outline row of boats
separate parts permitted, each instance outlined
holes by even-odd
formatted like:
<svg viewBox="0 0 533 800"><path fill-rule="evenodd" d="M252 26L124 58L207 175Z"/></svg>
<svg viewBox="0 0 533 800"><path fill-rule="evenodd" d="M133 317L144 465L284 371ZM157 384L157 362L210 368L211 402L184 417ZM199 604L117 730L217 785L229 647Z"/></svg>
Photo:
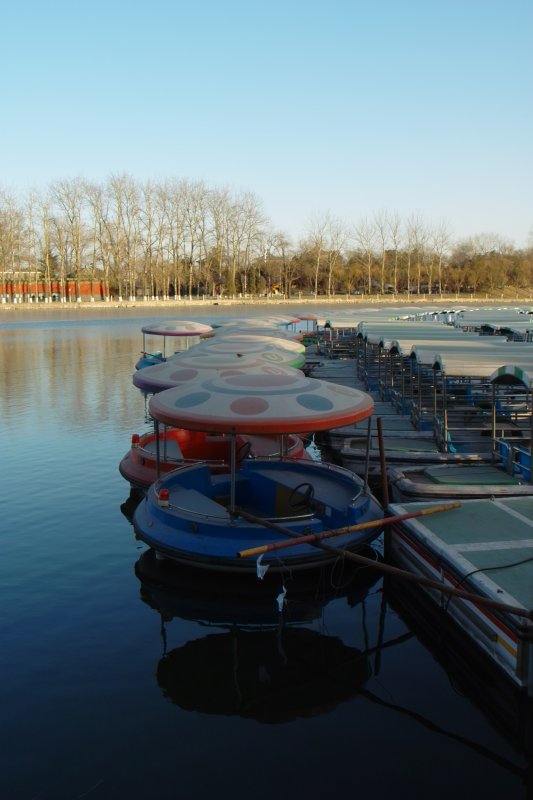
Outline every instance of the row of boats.
<svg viewBox="0 0 533 800"><path fill-rule="evenodd" d="M531 445L533 365L528 316L511 309L514 328L489 323L491 312L452 311L402 315L365 309L339 320L304 322L301 317L243 320L195 333L178 352L153 359L145 351L132 382L146 394L153 431L133 437L131 448L120 464L121 473L141 496L132 518L135 532L162 564L170 560L203 575L241 576L240 580L307 574L312 569L344 560L372 565L360 552L386 529L386 559L423 584L429 601L456 622L481 651L521 689L533 696L533 590L530 528L533 523L531 480ZM180 337L179 320L162 333L160 324L142 332Z"/></svg>
<svg viewBox="0 0 533 800"><path fill-rule="evenodd" d="M360 473L365 469L369 445L371 472L383 483L377 425L378 417L382 428L382 446L387 456L387 480L391 495L398 502L427 499L532 496L531 465L533 350L527 335L533 323L514 312L516 323L488 324L492 311L485 309L482 315L477 311L446 312L444 325L441 313L419 315L399 320L384 319L360 322L352 331L352 355L355 360L356 384L371 394L375 401L374 422L369 440L361 426L351 426L334 430L325 437L325 443L338 452L340 462Z"/></svg>
<svg viewBox="0 0 533 800"><path fill-rule="evenodd" d="M370 480L381 487L388 516L402 519L386 527L386 559L403 570L402 582L410 576L420 587L419 611L431 607L439 626L449 620L464 640L473 643L485 664L505 674L519 692L525 692L531 700L520 707L531 723L533 688L533 495L531 472L533 357L531 309L482 309L476 310L432 310L395 319L368 314L351 327L343 326L343 342L351 341L352 379L376 400L371 431L355 424L328 433L326 442L340 463L362 473L371 456ZM454 506L430 516L409 517L449 503Z"/></svg>
<svg viewBox="0 0 533 800"><path fill-rule="evenodd" d="M306 375L306 348L301 342L300 317L243 320L195 333L197 341L190 347L191 323L169 322L143 328L143 336L187 337L187 347L170 356L158 356L159 363L151 361L145 349L132 382L149 397L148 408L154 431L133 437L131 449L121 461L120 471L133 487L145 494L132 516L136 535L150 546L160 558L168 558L191 567L237 574L255 573L263 578L267 571L287 573L324 565L376 538L381 530L382 509L364 479L343 467L311 458L305 447L317 431L370 419L374 404L368 393ZM335 545L318 541L335 531Z"/></svg>

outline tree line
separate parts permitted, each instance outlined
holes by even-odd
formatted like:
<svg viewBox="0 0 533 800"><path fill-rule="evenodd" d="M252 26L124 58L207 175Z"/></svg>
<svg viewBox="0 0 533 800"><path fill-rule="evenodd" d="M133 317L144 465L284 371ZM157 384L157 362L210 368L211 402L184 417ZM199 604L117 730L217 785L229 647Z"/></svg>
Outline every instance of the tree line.
<svg viewBox="0 0 533 800"><path fill-rule="evenodd" d="M520 250L497 234L484 234L455 242L447 222L430 223L417 213L402 219L398 213L383 210L353 222L342 221L327 213L311 218L300 241L294 243L284 232L273 229L257 196L251 192L235 193L197 181L174 179L140 182L127 175L113 175L100 184L79 178L56 181L43 192L30 191L22 201L9 191L0 189L0 274L2 298L14 273L40 274L45 296L51 297L53 283L63 287L67 280L75 283L79 298L81 282L103 286L105 299L222 297L280 295L290 298L300 294L318 296L365 294L433 294L492 291L508 286L530 287L533 281L533 246Z"/></svg>

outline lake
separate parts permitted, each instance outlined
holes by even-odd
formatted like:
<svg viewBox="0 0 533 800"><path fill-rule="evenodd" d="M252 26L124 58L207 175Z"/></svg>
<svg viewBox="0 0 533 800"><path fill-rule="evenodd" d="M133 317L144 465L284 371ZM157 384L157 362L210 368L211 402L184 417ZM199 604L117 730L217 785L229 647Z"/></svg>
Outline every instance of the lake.
<svg viewBox="0 0 533 800"><path fill-rule="evenodd" d="M420 596L406 597L403 587L386 585L374 570L348 575L341 567L313 577L303 591L287 588L287 619L279 619L276 590L254 585L249 594L226 582L184 574L154 560L133 534L129 488L117 469L134 433L146 430L146 402L131 380L142 343L141 324L176 314L145 312L116 318L81 315L20 314L0 323L0 397L3 455L0 535L1 741L0 797L6 800L145 799L230 797L281 798L371 793L374 797L404 796L426 798L526 798L532 790L531 719L508 686L473 672L469 654L458 652L446 627L426 617ZM206 307L187 319L214 320L213 308ZM221 316L251 315L248 309L219 312Z"/></svg>

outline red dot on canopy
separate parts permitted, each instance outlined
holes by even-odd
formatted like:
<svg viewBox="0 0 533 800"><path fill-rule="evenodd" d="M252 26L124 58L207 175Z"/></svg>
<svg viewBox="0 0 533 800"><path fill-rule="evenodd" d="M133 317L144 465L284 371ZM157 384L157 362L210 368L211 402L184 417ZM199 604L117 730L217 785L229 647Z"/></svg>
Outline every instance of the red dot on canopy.
<svg viewBox="0 0 533 800"><path fill-rule="evenodd" d="M267 409L269 405L267 401L262 398L254 397L244 397L233 401L230 405L230 409L232 412L241 416L250 416L262 413Z"/></svg>

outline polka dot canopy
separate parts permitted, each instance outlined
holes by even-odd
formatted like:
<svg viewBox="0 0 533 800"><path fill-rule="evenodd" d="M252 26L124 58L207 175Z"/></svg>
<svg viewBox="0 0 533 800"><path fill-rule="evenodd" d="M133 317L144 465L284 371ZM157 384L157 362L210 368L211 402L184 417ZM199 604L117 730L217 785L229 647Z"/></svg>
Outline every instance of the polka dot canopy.
<svg viewBox="0 0 533 800"><path fill-rule="evenodd" d="M357 422L370 416L373 410L373 402L370 396L356 389L310 378L295 370L286 370L277 374L249 372L233 375L210 375L189 385L173 388L159 393L150 400L149 409L153 418L170 425L197 430L244 433L294 433L328 429Z"/></svg>

